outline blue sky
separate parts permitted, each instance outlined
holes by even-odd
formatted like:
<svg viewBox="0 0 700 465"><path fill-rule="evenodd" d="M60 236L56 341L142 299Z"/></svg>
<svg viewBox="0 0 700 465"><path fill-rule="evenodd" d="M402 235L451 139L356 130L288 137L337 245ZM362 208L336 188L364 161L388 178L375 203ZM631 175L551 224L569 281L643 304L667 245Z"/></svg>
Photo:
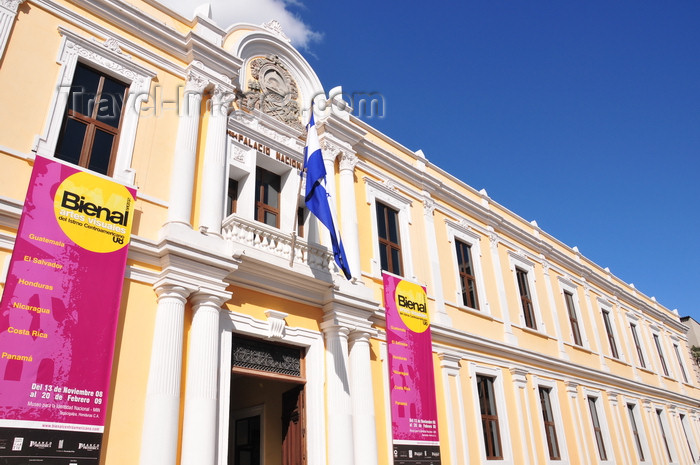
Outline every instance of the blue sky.
<svg viewBox="0 0 700 465"><path fill-rule="evenodd" d="M346 92L379 92L386 105L384 116L365 120L411 150L422 149L429 160L477 189L486 188L491 198L527 220L536 220L542 229L630 283L665 306L700 320L700 181L700 1L596 0L470 0L446 3L295 0L216 0L212 4L215 19L224 27L234 18L259 23L276 15L318 75L327 91L340 84Z"/></svg>

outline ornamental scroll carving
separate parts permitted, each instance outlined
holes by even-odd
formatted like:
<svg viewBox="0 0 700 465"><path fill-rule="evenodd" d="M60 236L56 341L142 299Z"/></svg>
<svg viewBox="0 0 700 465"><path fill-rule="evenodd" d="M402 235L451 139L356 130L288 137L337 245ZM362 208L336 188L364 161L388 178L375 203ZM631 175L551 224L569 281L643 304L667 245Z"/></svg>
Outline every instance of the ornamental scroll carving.
<svg viewBox="0 0 700 465"><path fill-rule="evenodd" d="M266 57L253 60L251 64L251 75L253 79L249 84L246 92L239 96L240 106L248 111L257 109L292 127L301 131L303 127L300 108L297 100L299 95L296 83L277 55L271 55Z"/></svg>
<svg viewBox="0 0 700 465"><path fill-rule="evenodd" d="M232 366L236 367L286 375L298 377L302 376L301 369L301 359L302 355L300 349L249 339L234 336L233 340L232 357Z"/></svg>

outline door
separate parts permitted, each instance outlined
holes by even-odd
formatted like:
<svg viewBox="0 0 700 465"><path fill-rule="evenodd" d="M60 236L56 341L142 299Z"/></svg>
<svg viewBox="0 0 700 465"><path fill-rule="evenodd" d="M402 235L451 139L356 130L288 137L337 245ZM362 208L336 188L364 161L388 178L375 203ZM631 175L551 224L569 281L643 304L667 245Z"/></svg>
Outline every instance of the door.
<svg viewBox="0 0 700 465"><path fill-rule="evenodd" d="M283 393L282 406L282 465L306 465L305 432L304 385L299 385Z"/></svg>

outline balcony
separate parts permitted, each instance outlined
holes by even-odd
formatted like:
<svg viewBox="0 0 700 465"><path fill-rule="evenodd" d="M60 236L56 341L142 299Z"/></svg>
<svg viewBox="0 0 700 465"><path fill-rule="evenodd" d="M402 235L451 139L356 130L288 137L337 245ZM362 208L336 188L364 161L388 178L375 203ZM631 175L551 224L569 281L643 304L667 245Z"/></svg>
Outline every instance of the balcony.
<svg viewBox="0 0 700 465"><path fill-rule="evenodd" d="M276 228L260 222L242 218L234 213L225 219L222 226L222 234L231 250L246 250L251 255L257 255L268 263L289 268L292 248L292 235ZM308 267L315 276L317 272L326 273L333 273L335 266L332 253L325 247L308 244L306 239L297 237L294 247L294 264Z"/></svg>

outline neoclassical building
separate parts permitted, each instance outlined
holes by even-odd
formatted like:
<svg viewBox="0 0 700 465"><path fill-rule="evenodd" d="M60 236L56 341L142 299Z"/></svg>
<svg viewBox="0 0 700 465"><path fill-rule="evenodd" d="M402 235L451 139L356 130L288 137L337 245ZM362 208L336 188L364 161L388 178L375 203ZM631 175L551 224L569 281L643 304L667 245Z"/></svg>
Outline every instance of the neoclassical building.
<svg viewBox="0 0 700 465"><path fill-rule="evenodd" d="M485 190L478 191L354 116L341 88L326 89L277 23L218 25L204 8L190 20L151 0L0 0L0 256L4 282L36 156L49 158L138 189L119 314L100 463L154 465L384 465L394 463L382 270L427 288L442 464L565 465L612 464L692 464L700 459L700 391L680 316L489 197ZM334 263L327 232L305 208L301 173L311 100L316 102L316 124L352 278L347 281Z"/></svg>

